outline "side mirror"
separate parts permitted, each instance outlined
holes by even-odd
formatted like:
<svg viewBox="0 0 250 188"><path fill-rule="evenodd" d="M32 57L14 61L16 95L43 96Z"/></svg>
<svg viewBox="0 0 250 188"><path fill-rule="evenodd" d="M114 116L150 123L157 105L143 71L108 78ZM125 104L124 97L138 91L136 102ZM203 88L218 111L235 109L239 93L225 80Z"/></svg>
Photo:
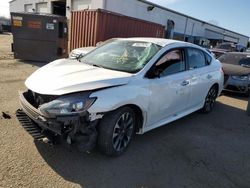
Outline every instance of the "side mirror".
<svg viewBox="0 0 250 188"><path fill-rule="evenodd" d="M150 79L159 78L160 76L159 70L158 72L155 66L153 67L147 72L146 77Z"/></svg>

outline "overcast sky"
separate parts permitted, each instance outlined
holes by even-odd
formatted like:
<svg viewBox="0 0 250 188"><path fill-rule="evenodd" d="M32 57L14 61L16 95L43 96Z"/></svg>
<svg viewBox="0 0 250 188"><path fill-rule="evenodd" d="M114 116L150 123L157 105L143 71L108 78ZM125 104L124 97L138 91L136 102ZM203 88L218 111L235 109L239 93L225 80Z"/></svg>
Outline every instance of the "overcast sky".
<svg viewBox="0 0 250 188"><path fill-rule="evenodd" d="M0 16L4 16L9 17L9 3L7 3L11 0L0 0Z"/></svg>
<svg viewBox="0 0 250 188"><path fill-rule="evenodd" d="M245 35L250 36L250 22L248 14L250 10L250 0L240 0L236 1L230 0L175 0L149 0L155 3L174 10L191 16L196 18L216 24L227 29L235 31ZM9 16L9 0L0 0L0 16Z"/></svg>

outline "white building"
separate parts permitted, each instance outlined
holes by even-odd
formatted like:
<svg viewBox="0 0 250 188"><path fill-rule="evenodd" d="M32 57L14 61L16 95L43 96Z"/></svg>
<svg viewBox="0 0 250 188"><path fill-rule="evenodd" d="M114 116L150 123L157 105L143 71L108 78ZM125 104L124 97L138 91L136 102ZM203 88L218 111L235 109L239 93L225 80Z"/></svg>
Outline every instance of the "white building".
<svg viewBox="0 0 250 188"><path fill-rule="evenodd" d="M24 11L31 12L37 12L57 14L61 15L65 15L70 21L70 15L71 11L87 9L102 9L145 20L153 22L158 23L165 26L166 30L166 37L198 43L198 44L205 43L209 40L213 45L217 42L221 42L225 41L237 43L241 44L246 46L249 40L249 37L233 31L212 24L189 16L172 10L155 4L150 2L146 0L11 0L10 3L10 12Z"/></svg>

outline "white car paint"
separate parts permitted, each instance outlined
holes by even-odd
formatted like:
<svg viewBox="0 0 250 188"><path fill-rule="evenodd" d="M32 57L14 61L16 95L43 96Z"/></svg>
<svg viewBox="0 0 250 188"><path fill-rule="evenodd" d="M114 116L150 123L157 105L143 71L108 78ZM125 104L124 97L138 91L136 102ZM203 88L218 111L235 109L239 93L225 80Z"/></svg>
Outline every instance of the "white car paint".
<svg viewBox="0 0 250 188"><path fill-rule="evenodd" d="M36 71L27 79L25 83L26 87L33 91L41 94L54 95L59 95L81 91L88 90L92 90L111 86L127 84L129 81L132 75L128 73L106 69L96 67L82 63L76 60L63 59L59 59L41 68Z"/></svg>
<svg viewBox="0 0 250 188"><path fill-rule="evenodd" d="M98 97L94 104L87 110L91 114L102 114L106 112L114 110L122 106L130 104L135 105L141 109L143 116L143 125L139 132L140 134L180 118L197 110L203 107L207 93L214 84L218 84L218 96L223 89L223 74L220 62L210 55L212 59L211 64L202 68L193 69L160 78L149 79L145 76L148 71L155 63L159 57L167 51L174 48L181 48L190 47L195 48L207 53L204 49L192 44L173 40L149 38L129 38L120 40L145 41L155 43L163 47L145 66L141 71L135 74L109 70L84 64L74 60L65 59L56 61L38 70L29 77L25 83L28 88L38 93L52 95L61 95L80 91L100 89L92 92L91 97ZM189 84L183 85L184 81Z"/></svg>

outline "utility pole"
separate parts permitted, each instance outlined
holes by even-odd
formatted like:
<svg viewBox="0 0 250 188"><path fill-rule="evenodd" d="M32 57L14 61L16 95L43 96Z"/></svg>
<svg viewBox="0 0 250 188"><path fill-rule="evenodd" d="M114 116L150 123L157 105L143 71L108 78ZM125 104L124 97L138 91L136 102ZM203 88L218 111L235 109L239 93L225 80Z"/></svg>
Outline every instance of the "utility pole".
<svg viewBox="0 0 250 188"><path fill-rule="evenodd" d="M248 105L247 106L247 110L246 111L248 116L250 116L250 95L249 93Z"/></svg>

